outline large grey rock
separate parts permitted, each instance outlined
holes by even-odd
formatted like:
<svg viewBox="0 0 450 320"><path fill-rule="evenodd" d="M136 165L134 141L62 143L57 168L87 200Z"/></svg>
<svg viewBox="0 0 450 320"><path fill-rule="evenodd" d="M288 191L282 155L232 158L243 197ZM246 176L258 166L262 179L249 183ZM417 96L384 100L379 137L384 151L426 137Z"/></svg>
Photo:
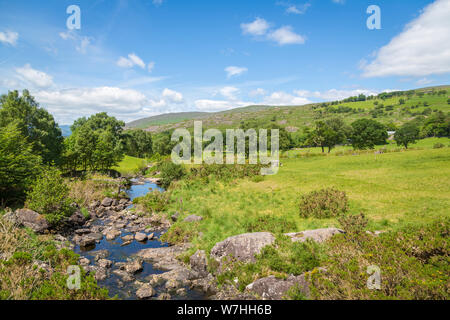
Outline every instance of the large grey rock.
<svg viewBox="0 0 450 320"><path fill-rule="evenodd" d="M199 277L204 277L208 275L207 266L207 260L206 256L205 251L201 250L198 250L195 254L190 257L190 265L192 270L198 273Z"/></svg>
<svg viewBox="0 0 450 320"><path fill-rule="evenodd" d="M82 214L80 210L76 210L69 218L68 220L71 225L78 226L82 226L86 221L86 217Z"/></svg>
<svg viewBox="0 0 450 320"><path fill-rule="evenodd" d="M202 221L203 219L203 217L195 215L191 215L187 217L184 220L184 222L195 222Z"/></svg>
<svg viewBox="0 0 450 320"><path fill-rule="evenodd" d="M255 255L260 253L265 246L273 244L276 238L269 232L259 232L257 233L248 233L230 237L216 244L211 251L211 257L218 261L222 260L223 257L231 256L240 261L247 262L255 262Z"/></svg>
<svg viewBox="0 0 450 320"><path fill-rule="evenodd" d="M255 294L259 297L265 300L277 300L288 299L287 295L289 290L296 287L305 297L309 297L309 287L304 275L303 274L298 276L291 276L286 279L278 279L274 276L265 277L257 280L246 287L247 290Z"/></svg>
<svg viewBox="0 0 450 320"><path fill-rule="evenodd" d="M106 197L108 198L104 198L101 204L104 207L110 207L113 203L114 200L110 198Z"/></svg>
<svg viewBox="0 0 450 320"><path fill-rule="evenodd" d="M27 227L31 228L34 232L39 233L43 233L47 230L49 229L49 225L47 221L44 216L41 215L36 212L29 209L20 209L16 211L16 215L18 224Z"/></svg>
<svg viewBox="0 0 450 320"><path fill-rule="evenodd" d="M146 239L147 241L147 235L145 233L141 233L139 232L135 234L135 240L141 242L145 241Z"/></svg>
<svg viewBox="0 0 450 320"><path fill-rule="evenodd" d="M336 234L344 233L344 231L336 228L324 228L326 229L322 229L308 230L296 233L289 233L284 235L291 237L289 238L291 238L293 242L303 242L309 239L310 239L318 243L322 243L326 241Z"/></svg>
<svg viewBox="0 0 450 320"><path fill-rule="evenodd" d="M134 274L139 272L143 270L143 261L140 259L135 259L123 265L122 268L127 272L131 274Z"/></svg>
<svg viewBox="0 0 450 320"><path fill-rule="evenodd" d="M116 229L112 229L104 231L105 236L108 241L111 241L115 239L119 236L121 235L121 231Z"/></svg>
<svg viewBox="0 0 450 320"><path fill-rule="evenodd" d="M144 284L139 290L137 290L136 294L137 298L142 300L151 298L151 297L155 295L155 291L154 291L153 287L148 284Z"/></svg>

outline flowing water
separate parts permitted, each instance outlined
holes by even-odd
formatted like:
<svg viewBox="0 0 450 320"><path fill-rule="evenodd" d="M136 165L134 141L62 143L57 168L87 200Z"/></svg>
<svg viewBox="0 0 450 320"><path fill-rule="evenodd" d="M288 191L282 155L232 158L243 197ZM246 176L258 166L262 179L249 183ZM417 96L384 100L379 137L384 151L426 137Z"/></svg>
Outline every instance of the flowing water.
<svg viewBox="0 0 450 320"><path fill-rule="evenodd" d="M112 271L115 267L114 264L118 262L127 262L129 258L136 254L140 250L148 248L155 248L166 247L169 245L159 241L161 232L154 232L155 237L153 240L149 240L143 243L135 241L126 246L120 246L123 242L121 238L129 233L122 229L122 235L112 241L107 241L105 237L96 244L95 248L88 251L81 250L79 246L75 246L75 252L90 260L92 265L96 264L92 253L101 250L109 250L109 255L106 259L113 261ZM110 296L117 296L122 299L132 300L137 299L135 293L137 288L133 281L129 282L122 281L121 277L109 271L109 276L104 280L98 282L100 286L105 287L109 290ZM155 190L165 191L154 183L147 182L144 184L135 184L126 192L132 201L135 198L143 196L149 192ZM149 282L145 279L154 274L160 274L166 271L154 269L151 263L144 262L143 271L135 275L136 281ZM199 292L191 290L187 290L187 295L180 297L172 295L172 299L203 299L203 295ZM102 225L103 221L99 219L93 225ZM158 294L162 291L156 286L155 289Z"/></svg>

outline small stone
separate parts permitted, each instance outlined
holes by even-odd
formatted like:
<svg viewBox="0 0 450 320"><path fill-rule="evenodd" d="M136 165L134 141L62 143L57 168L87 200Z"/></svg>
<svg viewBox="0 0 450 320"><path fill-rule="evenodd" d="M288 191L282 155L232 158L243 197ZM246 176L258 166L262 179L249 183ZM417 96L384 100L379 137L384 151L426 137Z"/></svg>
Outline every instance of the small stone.
<svg viewBox="0 0 450 320"><path fill-rule="evenodd" d="M187 217L184 220L184 222L195 222L202 221L203 219L203 217L195 215L191 215Z"/></svg>

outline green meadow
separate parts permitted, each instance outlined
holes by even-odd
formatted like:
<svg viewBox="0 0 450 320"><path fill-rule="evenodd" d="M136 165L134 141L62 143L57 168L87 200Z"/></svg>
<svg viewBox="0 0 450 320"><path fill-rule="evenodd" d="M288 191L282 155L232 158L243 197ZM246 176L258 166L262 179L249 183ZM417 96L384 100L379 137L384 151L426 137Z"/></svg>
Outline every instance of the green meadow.
<svg viewBox="0 0 450 320"><path fill-rule="evenodd" d="M172 190L172 204L170 212L180 211L184 214L198 214L204 216L204 220L195 225L178 222L173 228L179 233L189 236L197 248L210 250L215 243L233 235L252 231L293 232L323 227L340 227L336 219L301 218L299 212L299 202L300 196L313 191L331 187L346 192L349 200L349 213L354 214L362 212L369 218L368 230L394 230L411 224L421 225L432 221L436 218L448 216L450 205L450 156L449 139L440 139L432 138L420 141L409 150L400 149L379 153L373 150L368 153L337 155L339 148L329 155L312 157L285 157L281 159L282 166L277 174L260 179L250 178L225 182L213 178L199 182L179 181ZM445 147L434 150L433 145L438 141L446 143Z"/></svg>

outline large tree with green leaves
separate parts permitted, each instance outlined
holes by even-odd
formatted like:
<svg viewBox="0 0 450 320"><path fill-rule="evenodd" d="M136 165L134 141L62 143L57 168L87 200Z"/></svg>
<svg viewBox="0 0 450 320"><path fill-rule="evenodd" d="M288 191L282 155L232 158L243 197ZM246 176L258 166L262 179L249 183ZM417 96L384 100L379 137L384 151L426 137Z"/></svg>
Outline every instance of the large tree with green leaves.
<svg viewBox="0 0 450 320"><path fill-rule="evenodd" d="M33 151L37 154L41 156L44 163L50 163L54 162L59 165L63 144L63 139L61 130L55 121L52 115L42 108L39 105L26 89L20 95L18 91L11 91L7 94L0 97L0 127L4 127L13 122L15 122L22 135L27 138L32 145Z"/></svg>
<svg viewBox="0 0 450 320"><path fill-rule="evenodd" d="M370 119L359 119L351 124L352 128L350 139L354 148L363 150L366 149L373 149L377 145L381 145L386 144L386 139L388 138L388 134L385 126L377 121Z"/></svg>
<svg viewBox="0 0 450 320"><path fill-rule="evenodd" d="M140 129L136 130L132 130L124 132L124 139L126 154L132 156L141 158L150 157L152 154L152 138L151 133Z"/></svg>
<svg viewBox="0 0 450 320"><path fill-rule="evenodd" d="M19 201L23 199L26 190L35 178L40 173L41 167L41 157L33 153L33 145L27 141L27 138L21 134L17 121L13 121L0 129L0 205L9 202Z"/></svg>
<svg viewBox="0 0 450 320"><path fill-rule="evenodd" d="M64 157L65 167L69 170L86 169L97 170L107 170L118 164L122 159L124 154L122 142L123 138L123 130L124 122L109 116L105 113L100 113L87 118L81 118L75 121L71 127L72 135L66 139L65 146Z"/></svg>
<svg viewBox="0 0 450 320"><path fill-rule="evenodd" d="M308 142L311 145L321 147L323 152L325 151L325 147L327 147L329 153L337 145L341 144L346 142L346 139L349 134L350 129L344 122L341 118L331 118L331 119L316 122L315 129L309 133Z"/></svg>
<svg viewBox="0 0 450 320"><path fill-rule="evenodd" d="M396 131L395 135L395 139L397 143L397 145L402 145L407 149L409 144L413 144L414 143L419 139L419 135L420 131L418 127L415 123L405 123L401 128Z"/></svg>

